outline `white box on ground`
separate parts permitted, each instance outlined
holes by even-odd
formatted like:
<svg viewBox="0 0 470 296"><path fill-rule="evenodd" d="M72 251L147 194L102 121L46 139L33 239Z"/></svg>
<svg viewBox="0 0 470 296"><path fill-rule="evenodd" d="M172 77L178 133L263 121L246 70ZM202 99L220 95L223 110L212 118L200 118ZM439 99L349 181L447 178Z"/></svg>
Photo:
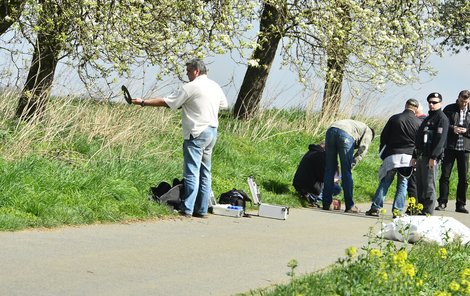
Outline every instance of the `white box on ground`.
<svg viewBox="0 0 470 296"><path fill-rule="evenodd" d="M244 211L242 207L234 206L227 204L217 204L212 206L212 213L218 215L228 216L235 217L241 217L244 215Z"/></svg>
<svg viewBox="0 0 470 296"><path fill-rule="evenodd" d="M286 206L273 205L260 203L259 206L258 214L260 217L264 217L277 219L286 220L288 216L289 210L290 209Z"/></svg>
<svg viewBox="0 0 470 296"><path fill-rule="evenodd" d="M273 218L275 219L286 220L288 216L289 212L289 207L285 206L274 205L266 204L261 202L261 194L252 176L250 176L247 180L250 190L252 196L253 202L259 206L258 211L258 215L261 217Z"/></svg>

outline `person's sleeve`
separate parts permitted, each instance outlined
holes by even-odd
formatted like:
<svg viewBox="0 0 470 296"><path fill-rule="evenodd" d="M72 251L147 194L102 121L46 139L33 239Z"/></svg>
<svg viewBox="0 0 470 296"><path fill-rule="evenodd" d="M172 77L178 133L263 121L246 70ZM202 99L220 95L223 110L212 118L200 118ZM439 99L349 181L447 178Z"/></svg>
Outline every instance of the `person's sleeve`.
<svg viewBox="0 0 470 296"><path fill-rule="evenodd" d="M453 117L453 113L451 109L450 108L450 104L443 109L443 111L445 115L448 119L448 133L454 132L453 131L454 125L452 117Z"/></svg>
<svg viewBox="0 0 470 296"><path fill-rule="evenodd" d="M227 109L228 107L228 102L226 97L222 90L221 89L221 93L219 107L221 109Z"/></svg>
<svg viewBox="0 0 470 296"><path fill-rule="evenodd" d="M187 92L182 88L181 88L176 91L168 96L163 98L166 104L172 109L177 109L181 107L187 99L188 97Z"/></svg>
<svg viewBox="0 0 470 296"><path fill-rule="evenodd" d="M359 144L358 148L354 156L353 165L354 166L366 155L371 142L372 142L372 132L369 127L367 129Z"/></svg>
<svg viewBox="0 0 470 296"><path fill-rule="evenodd" d="M433 159L437 159L442 153L446 144L449 125L449 121L447 117L445 116L439 120L437 127L433 136L433 142L434 146L432 150L430 158Z"/></svg>
<svg viewBox="0 0 470 296"><path fill-rule="evenodd" d="M390 123L390 119L389 119L383 129L381 133L380 138L379 153L380 153L385 145L387 140L388 138L389 140Z"/></svg>
<svg viewBox="0 0 470 296"><path fill-rule="evenodd" d="M467 124L465 127L467 130L464 134L461 135L465 136L463 137L470 138L470 119L469 121L468 119ZM468 112L467 111L466 118L468 118L469 114L468 116Z"/></svg>

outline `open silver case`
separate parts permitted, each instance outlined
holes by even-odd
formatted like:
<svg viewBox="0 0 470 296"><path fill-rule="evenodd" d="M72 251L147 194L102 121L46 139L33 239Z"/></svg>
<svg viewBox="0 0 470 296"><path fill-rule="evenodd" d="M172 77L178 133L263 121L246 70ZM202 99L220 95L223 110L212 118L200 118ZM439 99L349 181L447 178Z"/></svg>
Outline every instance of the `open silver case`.
<svg viewBox="0 0 470 296"><path fill-rule="evenodd" d="M289 207L285 206L277 205L272 205L261 202L261 194L257 185L252 176L248 176L247 180L250 190L252 199L254 204L258 206L258 216L263 217L277 219L282 220L286 220L289 214Z"/></svg>

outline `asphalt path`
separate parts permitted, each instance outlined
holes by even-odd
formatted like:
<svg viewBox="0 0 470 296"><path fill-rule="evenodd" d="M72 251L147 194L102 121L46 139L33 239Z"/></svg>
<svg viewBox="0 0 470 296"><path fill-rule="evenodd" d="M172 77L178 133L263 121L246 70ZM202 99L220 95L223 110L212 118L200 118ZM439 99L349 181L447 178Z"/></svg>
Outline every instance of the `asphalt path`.
<svg viewBox="0 0 470 296"><path fill-rule="evenodd" d="M122 224L105 224L75 227L63 227L55 229L36 229L17 232L0 232L0 295L114 295L232 295L289 281L287 264L292 258L298 261L297 275L324 269L345 255L345 250L350 246L360 247L367 244L367 233L377 233L382 222L388 222L392 218L380 219L367 217L363 214L349 214L304 208L291 209L287 220L278 220L253 216L249 218L235 218L210 214L209 219L191 218L180 218ZM435 212L440 215L452 216L470 228L470 215L455 213L451 205L447 212ZM363 204L359 207L364 211L368 209L369 204ZM390 204L386 205L390 213Z"/></svg>

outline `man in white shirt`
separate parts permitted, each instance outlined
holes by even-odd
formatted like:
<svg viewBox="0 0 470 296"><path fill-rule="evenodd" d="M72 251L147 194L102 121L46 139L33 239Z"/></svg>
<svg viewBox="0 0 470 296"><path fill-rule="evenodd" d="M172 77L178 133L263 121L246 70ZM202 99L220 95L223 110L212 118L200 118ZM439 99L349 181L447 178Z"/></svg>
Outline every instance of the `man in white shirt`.
<svg viewBox="0 0 470 296"><path fill-rule="evenodd" d="M133 104L144 106L161 106L173 109L182 109L182 123L184 138L183 150L184 162L184 195L181 206L181 214L185 216L193 216L203 218L207 216L209 200L212 191L211 164L211 157L213 148L216 142L219 110L228 107L227 99L220 86L215 82L207 77L207 70L203 61L199 59L193 59L186 64L187 75L190 82L184 85L176 92L166 97L161 97L145 100L138 98L132 100Z"/></svg>

